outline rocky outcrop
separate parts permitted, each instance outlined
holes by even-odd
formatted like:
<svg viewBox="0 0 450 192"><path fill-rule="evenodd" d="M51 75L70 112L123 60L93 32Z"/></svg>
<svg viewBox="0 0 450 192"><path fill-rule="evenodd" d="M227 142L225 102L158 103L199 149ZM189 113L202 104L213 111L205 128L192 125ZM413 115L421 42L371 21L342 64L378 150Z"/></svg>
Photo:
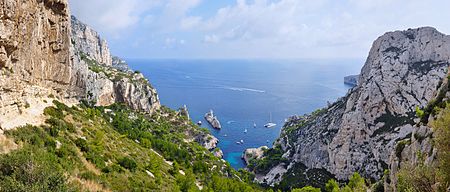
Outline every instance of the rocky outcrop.
<svg viewBox="0 0 450 192"><path fill-rule="evenodd" d="M126 72L130 72L131 70L128 65L126 61L116 56L113 56L112 59L112 67L118 69L119 71Z"/></svg>
<svg viewBox="0 0 450 192"><path fill-rule="evenodd" d="M123 103L135 110L148 113L152 113L160 107L159 99L156 91L145 78L141 73L136 73L130 70L117 69L117 62L122 63L119 65L125 65L127 63L115 56L115 61L116 65L112 65L112 58L105 40L100 37L95 31L72 16L72 48L73 74L71 84L71 95L81 100L83 99L91 101L100 106L110 105L117 102Z"/></svg>
<svg viewBox="0 0 450 192"><path fill-rule="evenodd" d="M344 83L351 86L357 86L359 77L359 75L352 75L344 77Z"/></svg>
<svg viewBox="0 0 450 192"><path fill-rule="evenodd" d="M113 60L106 40L102 39L97 32L87 25L78 20L75 16L71 16L71 31L72 45L77 52L84 54L91 59L96 61L100 64L111 66Z"/></svg>
<svg viewBox="0 0 450 192"><path fill-rule="evenodd" d="M56 96L65 95L65 91L69 87L71 72L70 51L70 28L69 13L66 0L31 0L27 1L7 0L0 1L0 128L7 129L24 125L28 123L33 124L42 123L43 119L41 116L43 108Z"/></svg>
<svg viewBox="0 0 450 192"><path fill-rule="evenodd" d="M221 125L220 122L216 116L214 116L214 114L212 110L209 110L211 111L205 114L205 118L210 125L214 128L217 129L221 129Z"/></svg>
<svg viewBox="0 0 450 192"><path fill-rule="evenodd" d="M191 120L190 117L188 109L186 105L185 105L179 109L178 112L181 116L185 117L189 120Z"/></svg>
<svg viewBox="0 0 450 192"><path fill-rule="evenodd" d="M212 153L213 153L214 156L219 158L222 159L224 154L223 155L223 151L221 149L217 148L215 148Z"/></svg>
<svg viewBox="0 0 450 192"><path fill-rule="evenodd" d="M242 155L242 157L246 163L247 164L249 164L250 160L255 159L259 159L263 157L264 153L264 151L270 149L266 146L261 146L263 147L256 148L252 148L246 149Z"/></svg>
<svg viewBox="0 0 450 192"><path fill-rule="evenodd" d="M195 137L196 142L203 146L204 147L209 150L212 150L216 148L219 141L218 139L210 134L197 134Z"/></svg>
<svg viewBox="0 0 450 192"><path fill-rule="evenodd" d="M280 137L275 144L281 146L284 152L283 157L287 158L289 163L284 166L288 173L292 173L294 167L305 166L305 169L296 169L294 174L312 169L317 169L330 173L339 179L346 179L354 172L361 172L366 178L380 179L390 160L390 155L399 141L410 136L414 130L415 107L425 107L436 95L438 88L446 77L450 59L450 36L445 35L430 27L420 28L386 33L375 41L360 75L358 85L350 90L348 94L330 106L305 117L292 118L285 124ZM266 184L274 184L275 180L266 179ZM286 174L283 178L290 176Z"/></svg>

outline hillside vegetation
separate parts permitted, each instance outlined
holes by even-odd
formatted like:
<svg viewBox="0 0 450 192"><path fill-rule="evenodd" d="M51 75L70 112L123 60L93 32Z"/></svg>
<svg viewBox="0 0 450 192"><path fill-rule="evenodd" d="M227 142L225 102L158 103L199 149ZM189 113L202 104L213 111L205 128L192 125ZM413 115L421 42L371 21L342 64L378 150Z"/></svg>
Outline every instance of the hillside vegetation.
<svg viewBox="0 0 450 192"><path fill-rule="evenodd" d="M5 133L8 138L12 139L19 145L18 149L0 156L0 191L201 191L258 191L262 189L250 183L252 176L244 171L236 171L227 163L217 157L194 141L186 132L203 132L208 131L200 129L175 112L165 108L150 117L130 110L126 107L118 104L108 107L94 107L87 104L69 107L54 100L55 107L46 108L45 113L48 118L45 126L25 126Z"/></svg>

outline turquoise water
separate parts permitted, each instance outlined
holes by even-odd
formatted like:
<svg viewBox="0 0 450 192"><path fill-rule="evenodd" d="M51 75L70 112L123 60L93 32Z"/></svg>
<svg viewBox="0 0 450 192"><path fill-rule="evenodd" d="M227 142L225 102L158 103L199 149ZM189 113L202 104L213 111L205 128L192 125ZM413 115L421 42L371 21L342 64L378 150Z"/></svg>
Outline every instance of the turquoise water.
<svg viewBox="0 0 450 192"><path fill-rule="evenodd" d="M363 63L362 60L223 60L128 60L132 69L141 71L150 81L157 90L162 104L175 109L187 104L193 122L201 121L205 122L203 115L212 108L222 124L222 130L216 130L204 123L203 126L209 128L214 136L220 140L218 146L224 151L224 158L235 168L241 168L245 166L241 158L241 154L246 148L263 146L272 146L272 142L277 138L285 119L294 114L305 114L327 105L327 101L331 102L346 94L349 88L343 82L343 77L352 74L358 74ZM263 125L269 121L271 112L276 127L266 129ZM243 144L235 144L239 140L244 140ZM258 124L256 128L252 127L254 122ZM244 133L245 128L249 131Z"/></svg>

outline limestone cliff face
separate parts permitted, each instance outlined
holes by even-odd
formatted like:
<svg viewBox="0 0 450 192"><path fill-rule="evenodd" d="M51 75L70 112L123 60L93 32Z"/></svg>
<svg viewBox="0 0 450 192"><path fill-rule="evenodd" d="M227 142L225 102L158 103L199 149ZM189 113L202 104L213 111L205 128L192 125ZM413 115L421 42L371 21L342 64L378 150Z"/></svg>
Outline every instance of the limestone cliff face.
<svg viewBox="0 0 450 192"><path fill-rule="evenodd" d="M8 129L27 124L39 124L43 122L42 112L45 107L51 104L51 100L55 99L62 100L66 103L75 103L82 99L96 101L98 105L109 105L115 102L122 102L137 110L148 113L154 112L160 105L156 91L142 75L129 71L123 72L111 67L112 63L112 58L105 40L100 38L97 32L70 16L67 0L31 0L27 1L9 0L2 0L0 12L0 129Z"/></svg>
<svg viewBox="0 0 450 192"><path fill-rule="evenodd" d="M385 176L384 181L385 191L397 191L397 187L398 181L397 174L401 169L408 170L409 173L409 167L414 167L422 165L426 165L434 168L439 163L437 159L440 153L435 146L435 134L432 127L433 121L437 119L441 115L439 110L436 109L445 107L450 99L450 78L445 78L442 83L438 91L439 92L427 106L423 110L425 115L421 118L416 120L417 123L411 135L400 141L390 155L388 163L389 167L389 175ZM438 186L439 182L434 185ZM450 77L450 72L447 76Z"/></svg>
<svg viewBox="0 0 450 192"><path fill-rule="evenodd" d="M6 68L11 71L22 80L30 83L61 88L61 85L68 85L70 73L69 51L70 45L69 41L70 23L68 19L69 14L66 0L32 0L24 2L17 0L2 0L0 3L1 7L0 12L0 68Z"/></svg>
<svg viewBox="0 0 450 192"><path fill-rule="evenodd" d="M280 137L275 144L281 146L285 153L283 157L287 158L287 164L281 163L282 170L277 166L278 171L259 176L258 180L273 184L283 179L273 179L275 174L292 173L304 171L314 168L330 173L339 179L346 179L354 172L359 172L367 177L378 179L382 176L383 170L388 168L391 153L399 140L410 137L414 129L415 107L423 107L436 96L438 88L447 75L447 71L450 60L450 37L443 34L432 28L427 27L403 31L390 32L380 37L375 41L363 68L357 86L350 90L348 94L329 107L304 117L293 117L285 124ZM299 165L305 166L305 169L293 169Z"/></svg>
<svg viewBox="0 0 450 192"><path fill-rule="evenodd" d="M82 53L101 64L108 65L108 66L112 65L112 57L106 40L101 38L99 34L94 30L92 28L81 22L74 16L71 16L71 31L72 45L77 51Z"/></svg>
<svg viewBox="0 0 450 192"><path fill-rule="evenodd" d="M124 61L116 57L115 62L120 61L121 68L112 65L112 58L106 41L99 36L98 33L85 24L71 16L72 27L71 31L72 37L71 42L73 47L72 48L73 74L71 82L72 86L71 95L78 97L80 99L84 99L92 101L101 106L110 105L116 102L124 103L133 109L144 112L152 113L160 107L159 99L155 89L151 87L149 83L142 74L134 72L130 70L122 70L126 64Z"/></svg>
<svg viewBox="0 0 450 192"><path fill-rule="evenodd" d="M11 0L2 0L0 3L0 128L7 129L22 125L25 123L40 123L42 120L39 116L41 110L47 105L44 101L45 99L50 100L57 95L65 95L64 91L69 87L71 72L70 51L70 28L69 13L66 0L31 0L27 1Z"/></svg>

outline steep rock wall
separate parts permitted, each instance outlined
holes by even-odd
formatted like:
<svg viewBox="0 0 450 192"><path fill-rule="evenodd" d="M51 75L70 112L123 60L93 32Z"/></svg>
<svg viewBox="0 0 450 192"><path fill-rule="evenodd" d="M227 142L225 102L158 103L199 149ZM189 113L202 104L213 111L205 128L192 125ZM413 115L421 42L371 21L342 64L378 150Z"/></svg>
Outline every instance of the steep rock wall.
<svg viewBox="0 0 450 192"><path fill-rule="evenodd" d="M414 129L415 107L423 107L436 96L438 87L446 76L450 60L450 36L445 35L430 27L402 31L390 32L378 38L374 43L367 60L361 72L358 85L349 92L346 96L327 108L305 117L292 117L285 125L280 137L275 144L281 146L284 151L283 157L287 158L289 164L281 163L283 170L259 176L259 180L268 184L273 184L284 180L283 173L296 174L292 169L298 165L305 166L300 172L315 168L330 173L339 179L345 180L354 172L360 172L366 177L378 179L383 175L383 170L388 168L391 153L399 140L410 137ZM279 165L272 169L280 169ZM279 174L277 178L272 174Z"/></svg>
<svg viewBox="0 0 450 192"><path fill-rule="evenodd" d="M71 74L71 63L69 59L70 39L70 29L69 12L66 0L2 0L0 3L0 128L7 129L22 125L26 123L39 123L43 121L39 116L44 108L48 105L44 100L51 100L54 96L61 95L65 95L65 91L69 86Z"/></svg>

